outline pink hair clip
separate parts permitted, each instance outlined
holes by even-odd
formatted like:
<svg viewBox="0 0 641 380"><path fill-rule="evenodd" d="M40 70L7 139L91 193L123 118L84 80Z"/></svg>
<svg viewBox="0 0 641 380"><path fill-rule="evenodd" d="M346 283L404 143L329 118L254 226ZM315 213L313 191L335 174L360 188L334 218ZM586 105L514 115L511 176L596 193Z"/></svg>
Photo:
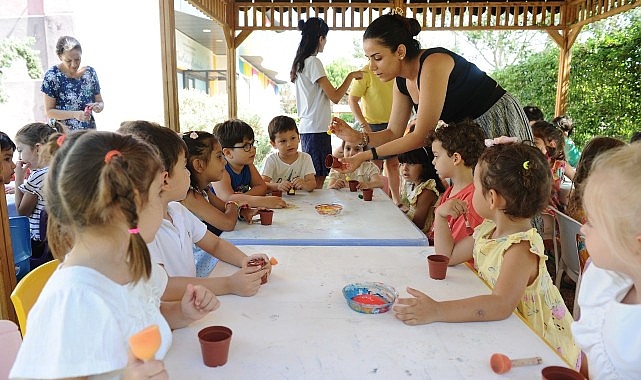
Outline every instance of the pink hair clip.
<svg viewBox="0 0 641 380"><path fill-rule="evenodd" d="M129 234L139 234L140 231L138 227L133 228L129 229L128 230Z"/></svg>
<svg viewBox="0 0 641 380"><path fill-rule="evenodd" d="M121 155L121 152L117 150L109 150L105 155L104 162L107 164L109 164L113 157Z"/></svg>
<svg viewBox="0 0 641 380"><path fill-rule="evenodd" d="M495 145L502 144L509 144L518 142L518 138L516 137L501 136L493 139L485 139L485 143L486 147L491 147Z"/></svg>
<svg viewBox="0 0 641 380"><path fill-rule="evenodd" d="M62 134L64 135L60 135L57 139L56 142L59 148L62 145L66 137L66 135Z"/></svg>

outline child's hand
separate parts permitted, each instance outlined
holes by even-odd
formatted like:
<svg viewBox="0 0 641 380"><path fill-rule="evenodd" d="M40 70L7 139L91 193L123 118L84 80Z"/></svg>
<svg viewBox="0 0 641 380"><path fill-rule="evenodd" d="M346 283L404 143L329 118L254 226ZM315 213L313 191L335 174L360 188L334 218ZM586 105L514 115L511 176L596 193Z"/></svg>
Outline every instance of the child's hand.
<svg viewBox="0 0 641 380"><path fill-rule="evenodd" d="M266 203L268 208L272 209L285 208L287 205L285 201L282 197L274 196L265 196Z"/></svg>
<svg viewBox="0 0 641 380"><path fill-rule="evenodd" d="M19 161L16 161L16 166L14 170L15 174L15 182L18 184L22 184L24 179L25 179L26 173L30 167L30 163L21 160L17 160Z"/></svg>
<svg viewBox="0 0 641 380"><path fill-rule="evenodd" d="M341 189L346 187L347 185L346 181L342 179L338 179L332 186L331 188L336 189Z"/></svg>
<svg viewBox="0 0 641 380"><path fill-rule="evenodd" d="M242 263L242 267L244 268L248 266L248 262L254 259L258 259L261 258L265 261L266 265L262 268L264 268L268 270L268 274L271 274L272 265L269 258L266 254L260 253L256 254L253 254L244 258Z"/></svg>
<svg viewBox="0 0 641 380"><path fill-rule="evenodd" d="M457 199L450 199L438 207L435 211L435 215L445 218L449 217L456 218L467 213L468 211L467 203L461 200Z"/></svg>
<svg viewBox="0 0 641 380"><path fill-rule="evenodd" d="M278 185L279 190L280 190L284 193L286 193L292 188L293 184L289 181L285 180Z"/></svg>
<svg viewBox="0 0 641 380"><path fill-rule="evenodd" d="M253 223L253 217L258 214L259 208L254 208L247 205L246 206L248 207L245 207L241 206L240 213L241 218L251 224Z"/></svg>
<svg viewBox="0 0 641 380"><path fill-rule="evenodd" d="M258 292L261 284L261 277L268 272L267 271L266 267L261 268L257 266L251 266L249 267L245 266L229 277L228 276L230 293L242 296L252 296Z"/></svg>
<svg viewBox="0 0 641 380"><path fill-rule="evenodd" d="M371 187L369 182L359 181L357 185L357 189L362 190L362 189L366 189Z"/></svg>
<svg viewBox="0 0 641 380"><path fill-rule="evenodd" d="M417 298L399 298L393 308L396 318L408 325L414 325L431 323L437 321L438 310L437 312L438 303L427 295L417 290L408 287L406 292Z"/></svg>
<svg viewBox="0 0 641 380"><path fill-rule="evenodd" d="M146 361L142 361L136 358L130 350L129 352L128 363L124 370L123 380L129 380L148 379L161 380L170 379L164 367L164 362L154 359Z"/></svg>
<svg viewBox="0 0 641 380"><path fill-rule="evenodd" d="M193 320L197 320L203 317L210 312L216 309L220 306L220 302L212 291L200 285L196 285L188 284L185 292L181 301L181 310L184 316Z"/></svg>
<svg viewBox="0 0 641 380"><path fill-rule="evenodd" d="M298 177L292 181L292 185L296 190L300 190L303 189L304 182L304 178Z"/></svg>

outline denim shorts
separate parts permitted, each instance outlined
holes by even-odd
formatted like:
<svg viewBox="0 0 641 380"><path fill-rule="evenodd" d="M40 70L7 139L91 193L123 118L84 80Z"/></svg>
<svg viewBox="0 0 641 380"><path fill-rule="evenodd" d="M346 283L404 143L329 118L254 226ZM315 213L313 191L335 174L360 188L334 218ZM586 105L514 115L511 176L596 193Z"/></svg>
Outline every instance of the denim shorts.
<svg viewBox="0 0 641 380"><path fill-rule="evenodd" d="M329 169L325 165L325 160L326 156L332 153L331 136L325 132L321 133L309 133L301 134L301 143L302 151L307 153L311 156L315 170L315 176L327 176L329 173Z"/></svg>

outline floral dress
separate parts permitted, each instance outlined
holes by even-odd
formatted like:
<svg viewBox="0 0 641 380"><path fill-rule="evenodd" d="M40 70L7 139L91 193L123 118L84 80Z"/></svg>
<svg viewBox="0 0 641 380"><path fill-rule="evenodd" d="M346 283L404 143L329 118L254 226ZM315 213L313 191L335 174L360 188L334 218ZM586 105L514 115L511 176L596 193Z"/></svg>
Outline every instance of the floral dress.
<svg viewBox="0 0 641 380"><path fill-rule="evenodd" d="M427 189L435 193L438 198L439 192L436 188L436 183L434 179L430 179L415 186L413 184L408 182L404 182L401 188L401 193L400 198L404 206L408 208L407 217L413 220L416 209L418 197L425 189ZM424 225L421 229L427 236L432 226L434 219L434 207L431 207Z"/></svg>
<svg viewBox="0 0 641 380"><path fill-rule="evenodd" d="M87 66L83 75L78 78L68 78L57 66L53 66L45 73L41 89L42 92L48 96L56 99L56 104L55 108L59 110L72 111L84 110L87 104L95 102L95 96L100 94L100 87L97 75L93 67ZM92 113L90 121L85 122L74 119L61 120L62 123L66 125L69 130L96 129L96 124Z"/></svg>
<svg viewBox="0 0 641 380"><path fill-rule="evenodd" d="M539 257L538 276L526 289L517 307L517 311L533 330L549 344L570 364L578 369L580 365L580 351L575 342L570 328L573 319L564 302L558 290L554 285L545 265L547 257L544 253L543 242L535 228L495 239L491 237L496 227L493 221L485 220L474 232L475 243L473 255L479 275L492 289L497 282L505 253L511 245L527 240L530 244L530 251Z"/></svg>

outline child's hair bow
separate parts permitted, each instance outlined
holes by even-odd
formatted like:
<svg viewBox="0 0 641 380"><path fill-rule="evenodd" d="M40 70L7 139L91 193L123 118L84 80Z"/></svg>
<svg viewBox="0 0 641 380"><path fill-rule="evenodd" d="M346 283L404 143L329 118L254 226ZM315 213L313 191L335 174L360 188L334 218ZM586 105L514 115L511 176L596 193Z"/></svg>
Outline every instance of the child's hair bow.
<svg viewBox="0 0 641 380"><path fill-rule="evenodd" d="M496 138L490 139L485 139L485 143L486 147L491 147L498 144L509 144L518 142L518 138L516 137L501 136Z"/></svg>

